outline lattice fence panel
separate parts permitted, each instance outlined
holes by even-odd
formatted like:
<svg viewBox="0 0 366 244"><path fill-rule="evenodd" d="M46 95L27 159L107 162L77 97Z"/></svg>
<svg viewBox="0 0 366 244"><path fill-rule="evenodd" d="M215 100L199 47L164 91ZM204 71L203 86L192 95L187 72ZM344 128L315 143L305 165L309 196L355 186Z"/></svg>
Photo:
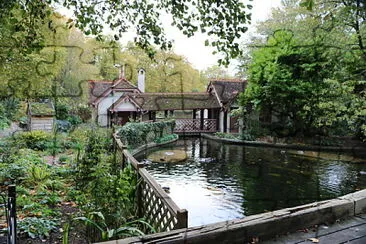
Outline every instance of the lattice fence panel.
<svg viewBox="0 0 366 244"><path fill-rule="evenodd" d="M198 119L177 119L176 122L175 131L180 132L187 131L185 132L195 131L199 131L200 129L200 120Z"/></svg>
<svg viewBox="0 0 366 244"><path fill-rule="evenodd" d="M204 122L204 130L209 131L213 131L213 132L217 130L216 120L214 119L205 119Z"/></svg>
<svg viewBox="0 0 366 244"><path fill-rule="evenodd" d="M143 181L141 184L142 213L143 212L148 223L152 224L155 229L158 232L174 230L178 222L177 218L174 215L174 213L171 213L168 208L160 198L155 194L153 189L147 183Z"/></svg>

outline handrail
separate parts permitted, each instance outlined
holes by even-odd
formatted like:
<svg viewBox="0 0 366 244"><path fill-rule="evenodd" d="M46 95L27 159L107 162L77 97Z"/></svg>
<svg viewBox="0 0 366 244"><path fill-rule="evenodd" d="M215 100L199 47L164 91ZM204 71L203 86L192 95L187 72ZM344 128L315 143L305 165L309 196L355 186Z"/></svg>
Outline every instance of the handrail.
<svg viewBox="0 0 366 244"><path fill-rule="evenodd" d="M144 167L143 163L138 162L128 150L126 146L122 143L118 135L114 134L113 137L117 147L116 149L121 153L121 166L124 167L126 162L131 164L136 171L141 182L139 184L138 189L137 200L139 217L145 217L147 221L159 231L167 231L175 229L186 228L188 227L188 211L185 209L180 209L177 205L149 173Z"/></svg>

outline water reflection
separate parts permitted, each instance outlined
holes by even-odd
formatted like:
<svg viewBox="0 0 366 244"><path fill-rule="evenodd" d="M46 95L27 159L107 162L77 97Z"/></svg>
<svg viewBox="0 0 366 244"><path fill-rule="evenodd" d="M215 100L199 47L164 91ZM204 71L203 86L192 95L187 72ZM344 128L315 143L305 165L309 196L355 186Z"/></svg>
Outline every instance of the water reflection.
<svg viewBox="0 0 366 244"><path fill-rule="evenodd" d="M184 162L174 164L168 163L153 163L147 166L148 171L155 177L159 184L170 188L169 194L179 207L189 210L189 225L194 226L243 217L249 215L331 198L351 192L359 189L366 188L366 175L360 175L360 171L366 171L365 164L352 164L333 159L329 160L322 158L306 157L300 154L292 153L279 149L264 148L222 144L211 140L192 138L180 140L166 149L184 149L188 155L188 159ZM152 152L162 148L150 150L137 157L140 161Z"/></svg>

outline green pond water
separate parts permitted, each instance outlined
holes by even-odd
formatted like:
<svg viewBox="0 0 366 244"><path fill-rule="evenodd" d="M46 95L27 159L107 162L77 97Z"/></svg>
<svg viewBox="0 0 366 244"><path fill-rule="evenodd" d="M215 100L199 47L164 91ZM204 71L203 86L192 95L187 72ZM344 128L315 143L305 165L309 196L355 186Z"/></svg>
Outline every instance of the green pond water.
<svg viewBox="0 0 366 244"><path fill-rule="evenodd" d="M167 155L171 155L171 150L184 150L187 154L187 160L178 163L158 162L152 162L146 168L162 187L169 187L169 194L179 207L187 209L189 213L188 226L195 226L244 217L250 215L332 198L366 188L366 159L354 158L348 155L326 154L318 152L308 152L260 147L252 147L224 144L211 140L195 138L188 138L167 146L148 150L136 157L139 161L148 158L150 154L163 149L167 151Z"/></svg>

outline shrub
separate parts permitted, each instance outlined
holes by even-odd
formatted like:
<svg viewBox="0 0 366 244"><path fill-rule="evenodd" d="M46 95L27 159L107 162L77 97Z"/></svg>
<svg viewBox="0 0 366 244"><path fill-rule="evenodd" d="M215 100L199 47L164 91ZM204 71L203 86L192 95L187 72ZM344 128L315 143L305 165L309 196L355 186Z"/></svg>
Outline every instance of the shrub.
<svg viewBox="0 0 366 244"><path fill-rule="evenodd" d="M121 138L121 141L126 145L133 148L156 140L161 137L164 137L165 135L172 134L174 129L175 124L175 120L168 120L166 121L161 121L152 123L146 122L129 122L119 130L118 134Z"/></svg>
<svg viewBox="0 0 366 244"><path fill-rule="evenodd" d="M38 153L30 149L21 149L14 153L10 154L3 163L0 163L0 180L2 184L6 182L11 183L17 183L23 180L27 173L30 166L40 164L44 161L43 160Z"/></svg>
<svg viewBox="0 0 366 244"><path fill-rule="evenodd" d="M14 137L14 142L16 147L33 149L36 150L45 150L47 147L48 143L50 143L52 138L52 134L42 131L31 131L29 132L25 132L18 134Z"/></svg>
<svg viewBox="0 0 366 244"><path fill-rule="evenodd" d="M164 143L170 141L171 141L178 138L178 135L176 134L169 134L171 135L167 135L163 137L159 138L153 141L155 142L161 144L159 143Z"/></svg>
<svg viewBox="0 0 366 244"><path fill-rule="evenodd" d="M74 126L77 125L81 124L82 122L81 118L77 115L69 115L67 118L67 120L70 124Z"/></svg>
<svg viewBox="0 0 366 244"><path fill-rule="evenodd" d="M37 238L44 239L44 237L48 237L50 232L54 230L57 230L57 225L56 221L44 218L30 217L26 217L18 222L18 227L21 233L27 234L29 237L33 238Z"/></svg>
<svg viewBox="0 0 366 244"><path fill-rule="evenodd" d="M57 132L67 132L72 128L72 124L69 121L65 120L56 120L56 128Z"/></svg>
<svg viewBox="0 0 366 244"><path fill-rule="evenodd" d="M227 133L220 132L216 132L214 135L220 138L231 139L237 139L237 137L231 134Z"/></svg>
<svg viewBox="0 0 366 244"><path fill-rule="evenodd" d="M62 104L56 104L56 109L55 107L56 113L56 118L59 120L66 120L68 116L68 111L69 113L70 107L68 105Z"/></svg>
<svg viewBox="0 0 366 244"><path fill-rule="evenodd" d="M81 105L80 103L76 109L75 114L81 118L82 122L86 122L91 119L92 115L92 112L89 106L85 105Z"/></svg>

